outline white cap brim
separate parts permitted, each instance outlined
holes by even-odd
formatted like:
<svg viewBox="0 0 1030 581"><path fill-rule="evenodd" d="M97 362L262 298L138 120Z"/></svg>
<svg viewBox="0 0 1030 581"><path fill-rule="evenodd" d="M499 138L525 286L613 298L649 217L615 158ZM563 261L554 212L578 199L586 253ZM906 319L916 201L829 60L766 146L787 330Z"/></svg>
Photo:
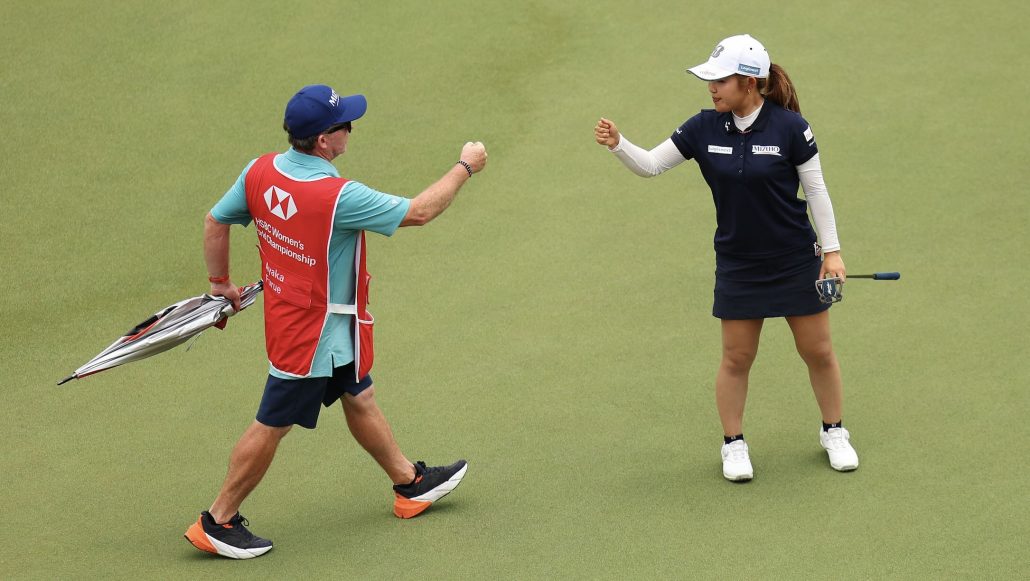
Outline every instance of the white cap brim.
<svg viewBox="0 0 1030 581"><path fill-rule="evenodd" d="M713 64L711 60L700 65L687 69L688 72L705 81L712 81L726 78L735 74L735 71L726 70Z"/></svg>

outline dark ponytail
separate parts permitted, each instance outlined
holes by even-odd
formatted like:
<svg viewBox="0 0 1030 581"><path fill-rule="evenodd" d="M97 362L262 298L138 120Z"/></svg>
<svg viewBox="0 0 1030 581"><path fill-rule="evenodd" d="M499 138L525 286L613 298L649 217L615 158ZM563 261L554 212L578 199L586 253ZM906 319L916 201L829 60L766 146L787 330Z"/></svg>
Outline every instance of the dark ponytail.
<svg viewBox="0 0 1030 581"><path fill-rule="evenodd" d="M783 68L776 64L770 64L770 71L768 79L757 79L759 93L764 97L778 104L784 108L795 112L800 113L799 103L795 89L789 77Z"/></svg>

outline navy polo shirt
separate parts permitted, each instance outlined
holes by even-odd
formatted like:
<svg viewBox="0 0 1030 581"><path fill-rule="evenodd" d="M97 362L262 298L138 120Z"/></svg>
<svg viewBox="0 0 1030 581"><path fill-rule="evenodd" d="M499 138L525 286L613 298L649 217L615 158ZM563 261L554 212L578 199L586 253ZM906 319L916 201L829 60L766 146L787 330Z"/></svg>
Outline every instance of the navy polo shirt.
<svg viewBox="0 0 1030 581"><path fill-rule="evenodd" d="M807 202L797 196L800 182L796 167L811 159L818 151L809 124L798 114L766 100L754 124L743 132L736 129L731 112L719 113L714 110L703 110L675 130L671 139L685 158L695 160L711 190L717 213L717 228L713 243L717 253L744 258L767 258L785 255L816 243L816 236L807 215Z"/></svg>

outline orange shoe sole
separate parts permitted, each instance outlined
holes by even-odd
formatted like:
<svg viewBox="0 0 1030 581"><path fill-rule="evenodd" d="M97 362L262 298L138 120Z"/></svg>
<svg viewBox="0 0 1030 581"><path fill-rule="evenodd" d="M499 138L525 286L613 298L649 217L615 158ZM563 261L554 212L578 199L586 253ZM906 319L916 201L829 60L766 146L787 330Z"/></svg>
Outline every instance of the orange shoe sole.
<svg viewBox="0 0 1030 581"><path fill-rule="evenodd" d="M215 547L211 543L204 532L202 525L199 519L185 532L184 537L192 543L197 549L217 555L219 554Z"/></svg>
<svg viewBox="0 0 1030 581"><path fill-rule="evenodd" d="M394 513L397 517L405 519L411 518L420 514L430 507L433 502L427 501L418 501L409 499L404 497L399 494L395 493Z"/></svg>

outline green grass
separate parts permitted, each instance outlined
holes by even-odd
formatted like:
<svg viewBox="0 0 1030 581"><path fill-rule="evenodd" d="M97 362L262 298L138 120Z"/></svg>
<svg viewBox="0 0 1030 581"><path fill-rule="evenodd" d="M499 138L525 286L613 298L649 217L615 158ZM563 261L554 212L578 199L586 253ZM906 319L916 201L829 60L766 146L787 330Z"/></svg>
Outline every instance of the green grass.
<svg viewBox="0 0 1030 581"><path fill-rule="evenodd" d="M0 578L434 578L589 579L688 578L1018 578L1026 572L1028 353L1027 237L1028 124L1021 110L1030 8L1010 0L956 6L927 2L720 4L589 2L394 2L390 3L152 2L87 3L14 0L0 23L0 97L3 277L0 293L3 452L0 456ZM345 175L386 191L413 196L449 168L465 140L484 140L491 160L444 215L427 227L369 239L377 333L376 392L407 455L437 463L467 456L470 476L458 491L419 520L401 521L391 516L388 481L349 437L339 409L324 410L318 430L291 433L264 482L243 506L257 533L275 539L276 551L250 563L206 558L180 536L218 490L231 447L256 410L265 374L260 310L250 311L193 346L58 388L53 384L159 306L207 290L201 250L202 217L252 157L286 146L279 126L285 101L302 85L316 82L367 95L371 104L338 165ZM709 193L693 163L651 181L634 177L591 140L594 121L609 116L634 142L651 147L707 103L703 85L685 74L722 37L746 31L761 39L793 78L817 137L850 272L900 270L900 283L853 282L831 316L847 394L846 415L863 468L844 476L829 469L816 440L818 413L785 323L768 322L753 376L746 426L758 477L744 486L722 481L712 383L719 355L719 326L710 315L714 213ZM234 229L233 265L237 283L259 276L252 229Z"/></svg>

